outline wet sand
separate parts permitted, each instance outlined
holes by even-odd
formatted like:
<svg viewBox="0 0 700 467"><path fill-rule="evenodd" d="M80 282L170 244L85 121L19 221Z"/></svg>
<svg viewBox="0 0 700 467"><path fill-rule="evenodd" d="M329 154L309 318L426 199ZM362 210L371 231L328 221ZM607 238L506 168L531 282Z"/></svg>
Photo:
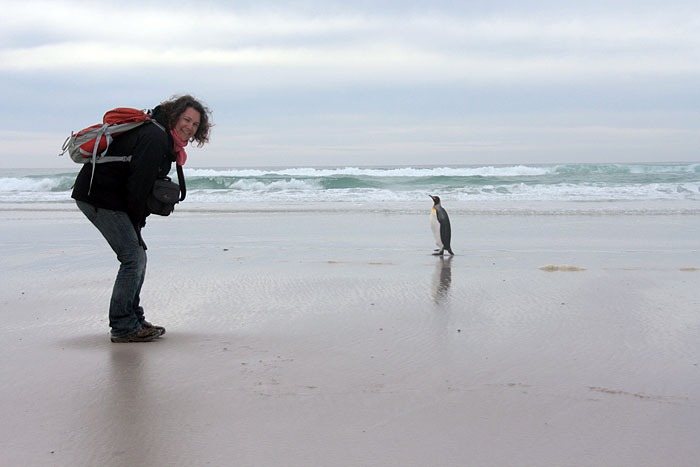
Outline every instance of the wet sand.
<svg viewBox="0 0 700 467"><path fill-rule="evenodd" d="M697 342L700 329L700 217L695 215L452 215L455 257L435 258L426 214L394 214L383 212L292 212L178 213L170 219L152 218L143 234L149 246L149 269L142 296L148 319L167 328L167 334L156 343L111 344L108 337L107 307L117 263L104 241L79 212L69 209L37 212L0 210L2 376L0 406L4 429L0 440L1 466L139 465L334 466L595 465L692 466L700 459L700 347Z"/></svg>

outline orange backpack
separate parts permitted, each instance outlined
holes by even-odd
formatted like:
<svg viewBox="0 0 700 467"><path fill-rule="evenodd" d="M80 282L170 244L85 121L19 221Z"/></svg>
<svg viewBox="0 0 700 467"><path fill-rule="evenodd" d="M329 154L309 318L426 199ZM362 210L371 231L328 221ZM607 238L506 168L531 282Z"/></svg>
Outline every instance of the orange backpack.
<svg viewBox="0 0 700 467"><path fill-rule="evenodd" d="M157 123L147 111L130 108L116 108L105 113L102 124L95 124L69 136L64 142L60 156L68 152L72 160L77 163L97 163L119 161L129 161L131 156L123 156L105 157L108 149L115 136L135 128L147 122Z"/></svg>
<svg viewBox="0 0 700 467"><path fill-rule="evenodd" d="M135 128L147 122L152 122L165 132L165 128L152 118L148 111L129 108L116 108L105 113L102 124L95 124L69 136L64 142L60 156L68 152L74 162L84 164L89 162L93 164L89 193L91 189L97 163L112 162L127 162L131 160L131 155L117 156L105 156L115 136Z"/></svg>

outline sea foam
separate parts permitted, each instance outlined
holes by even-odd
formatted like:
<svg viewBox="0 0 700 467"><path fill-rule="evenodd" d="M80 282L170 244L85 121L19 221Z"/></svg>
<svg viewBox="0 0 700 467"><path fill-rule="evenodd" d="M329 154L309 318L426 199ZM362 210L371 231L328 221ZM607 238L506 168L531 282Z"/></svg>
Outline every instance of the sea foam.
<svg viewBox="0 0 700 467"><path fill-rule="evenodd" d="M425 201L428 194L438 194L444 201L529 202L538 201L574 202L678 200L700 202L700 163L667 164L576 164L485 166L449 166L361 167L212 168L185 168L189 199L201 203L280 202L412 202ZM28 171L24 174L17 169L0 171L0 202L41 202L69 199L76 173L64 173ZM173 170L172 179L177 178Z"/></svg>

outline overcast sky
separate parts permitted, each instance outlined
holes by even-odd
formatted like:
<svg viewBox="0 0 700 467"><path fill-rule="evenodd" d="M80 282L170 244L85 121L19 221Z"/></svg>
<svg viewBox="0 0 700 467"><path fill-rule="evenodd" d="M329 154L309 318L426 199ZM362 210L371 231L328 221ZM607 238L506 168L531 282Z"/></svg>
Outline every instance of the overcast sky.
<svg viewBox="0 0 700 467"><path fill-rule="evenodd" d="M700 2L694 1L415 1L193 1L0 1L0 167L73 167L69 157L56 157L69 133L100 121L104 111L116 107L150 108L174 94L192 93L212 109L215 124L209 146L188 150L190 167L249 166L316 166L498 164L577 162L655 162L700 160Z"/></svg>

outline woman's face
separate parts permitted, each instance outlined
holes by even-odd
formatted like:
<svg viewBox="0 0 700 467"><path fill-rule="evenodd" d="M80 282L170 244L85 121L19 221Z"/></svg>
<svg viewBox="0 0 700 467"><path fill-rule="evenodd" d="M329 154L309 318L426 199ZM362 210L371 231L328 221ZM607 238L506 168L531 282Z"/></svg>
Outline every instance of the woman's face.
<svg viewBox="0 0 700 467"><path fill-rule="evenodd" d="M182 141L188 141L195 135L200 124L200 113L192 107L188 107L180 116L174 128L176 133Z"/></svg>

